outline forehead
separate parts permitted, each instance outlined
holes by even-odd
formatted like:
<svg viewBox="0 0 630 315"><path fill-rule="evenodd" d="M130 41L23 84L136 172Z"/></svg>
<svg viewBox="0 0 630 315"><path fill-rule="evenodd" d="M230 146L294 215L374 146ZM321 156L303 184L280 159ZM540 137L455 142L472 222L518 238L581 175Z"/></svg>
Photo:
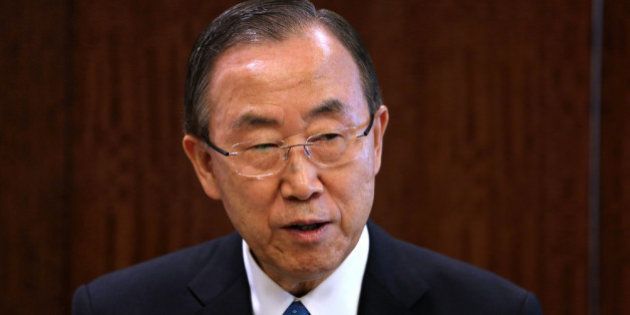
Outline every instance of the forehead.
<svg viewBox="0 0 630 315"><path fill-rule="evenodd" d="M268 116L281 121L305 119L323 105L334 103L340 106L339 110L333 112L354 121L368 115L367 104L363 95L359 71L351 55L339 41L322 27L315 26L279 42L265 42L241 45L230 48L218 58L213 70L207 96L210 106L210 130L217 132L239 125L238 121L244 115ZM322 110L322 114L331 114L330 110Z"/></svg>

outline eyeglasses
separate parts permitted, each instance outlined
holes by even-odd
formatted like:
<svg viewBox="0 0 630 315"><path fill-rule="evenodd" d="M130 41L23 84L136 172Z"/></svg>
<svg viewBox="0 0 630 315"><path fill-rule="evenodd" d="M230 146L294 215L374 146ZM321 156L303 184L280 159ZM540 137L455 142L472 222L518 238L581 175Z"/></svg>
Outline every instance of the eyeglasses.
<svg viewBox="0 0 630 315"><path fill-rule="evenodd" d="M356 157L358 141L369 134L373 124L374 114L371 114L368 122L359 126L334 129L329 131L312 135L307 138L305 143L289 144L285 139L273 142L259 142L255 141L243 142L232 145L232 151L221 149L210 141L205 142L207 147L229 158L237 174L246 177L258 178L258 179L277 174L286 166L291 148L302 147L307 158L319 167L326 168L338 166L348 162ZM356 134L366 123L367 126L362 133Z"/></svg>

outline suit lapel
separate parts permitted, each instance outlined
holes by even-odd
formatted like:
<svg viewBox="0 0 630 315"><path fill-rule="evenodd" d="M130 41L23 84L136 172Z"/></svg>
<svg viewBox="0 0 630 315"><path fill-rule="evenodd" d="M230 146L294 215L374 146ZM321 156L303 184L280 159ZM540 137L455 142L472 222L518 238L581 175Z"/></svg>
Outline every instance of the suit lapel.
<svg viewBox="0 0 630 315"><path fill-rule="evenodd" d="M402 243L396 241L373 223L369 222L368 227L370 238L370 249L366 271L364 276L359 304L359 314L412 314L411 309L429 289L429 285L423 280L418 271L419 266L406 264L404 259L405 253Z"/></svg>
<svg viewBox="0 0 630 315"><path fill-rule="evenodd" d="M358 313L363 315L390 314L412 314L411 309L429 289L429 285L423 280L418 271L419 266L406 264L404 259L406 253L401 242L396 241L373 223L369 222L368 227L370 238L370 249L365 273L362 286ZM201 305L198 315L221 314L252 314L252 309L250 297L250 290L243 262L240 236L235 233L216 246L206 265L189 284L189 289Z"/></svg>
<svg viewBox="0 0 630 315"><path fill-rule="evenodd" d="M235 233L217 245L204 268L189 284L188 288L200 303L202 307L196 314L252 314L249 285L243 263L241 242L241 238Z"/></svg>

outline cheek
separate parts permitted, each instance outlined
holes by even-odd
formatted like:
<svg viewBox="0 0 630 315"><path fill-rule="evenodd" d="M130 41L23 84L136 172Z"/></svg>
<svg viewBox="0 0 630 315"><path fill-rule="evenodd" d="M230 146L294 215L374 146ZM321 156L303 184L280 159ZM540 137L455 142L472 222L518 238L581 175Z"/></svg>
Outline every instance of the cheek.
<svg viewBox="0 0 630 315"><path fill-rule="evenodd" d="M354 222L359 221L359 222L367 220L369 214L372 206L374 193L374 183L373 178L362 177L355 181L349 193L348 199L352 201L352 205L348 205L348 212L351 212L351 215L345 214L346 219Z"/></svg>
<svg viewBox="0 0 630 315"><path fill-rule="evenodd" d="M356 230L362 228L369 215L372 206L374 194L374 174L371 161L367 162L364 158L356 161L347 167L336 172L334 176L330 176L328 181L329 193L334 200L340 212L342 228L346 234L353 234L357 232Z"/></svg>
<svg viewBox="0 0 630 315"><path fill-rule="evenodd" d="M218 182L222 200L224 207L229 218L234 226L241 234L248 233L253 233L260 234L269 224L269 211L275 201L277 193L273 181L259 181L243 178L223 168L221 172L216 172Z"/></svg>
<svg viewBox="0 0 630 315"><path fill-rule="evenodd" d="M217 182L224 203L231 205L242 205L264 203L274 197L274 190L277 184L270 180L258 180L246 178L239 175L232 171L230 165L224 161L217 161L213 168L213 172L217 178Z"/></svg>

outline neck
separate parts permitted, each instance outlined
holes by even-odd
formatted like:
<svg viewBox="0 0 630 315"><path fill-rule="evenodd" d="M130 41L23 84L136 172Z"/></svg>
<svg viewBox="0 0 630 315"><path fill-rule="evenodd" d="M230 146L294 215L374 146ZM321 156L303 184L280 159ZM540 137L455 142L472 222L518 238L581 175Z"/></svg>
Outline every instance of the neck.
<svg viewBox="0 0 630 315"><path fill-rule="evenodd" d="M250 249L250 253L252 257L264 273L284 290L292 295L296 297L301 297L309 293L326 279L333 272L325 272L305 278L300 278L289 276L272 268L268 268L265 264L261 264L255 254Z"/></svg>
<svg viewBox="0 0 630 315"><path fill-rule="evenodd" d="M311 291L321 283L321 281L316 281L318 282L314 283L311 281L304 281L306 282L302 282L292 285L285 285L279 284L284 290L290 293L294 296L299 298L307 294Z"/></svg>

